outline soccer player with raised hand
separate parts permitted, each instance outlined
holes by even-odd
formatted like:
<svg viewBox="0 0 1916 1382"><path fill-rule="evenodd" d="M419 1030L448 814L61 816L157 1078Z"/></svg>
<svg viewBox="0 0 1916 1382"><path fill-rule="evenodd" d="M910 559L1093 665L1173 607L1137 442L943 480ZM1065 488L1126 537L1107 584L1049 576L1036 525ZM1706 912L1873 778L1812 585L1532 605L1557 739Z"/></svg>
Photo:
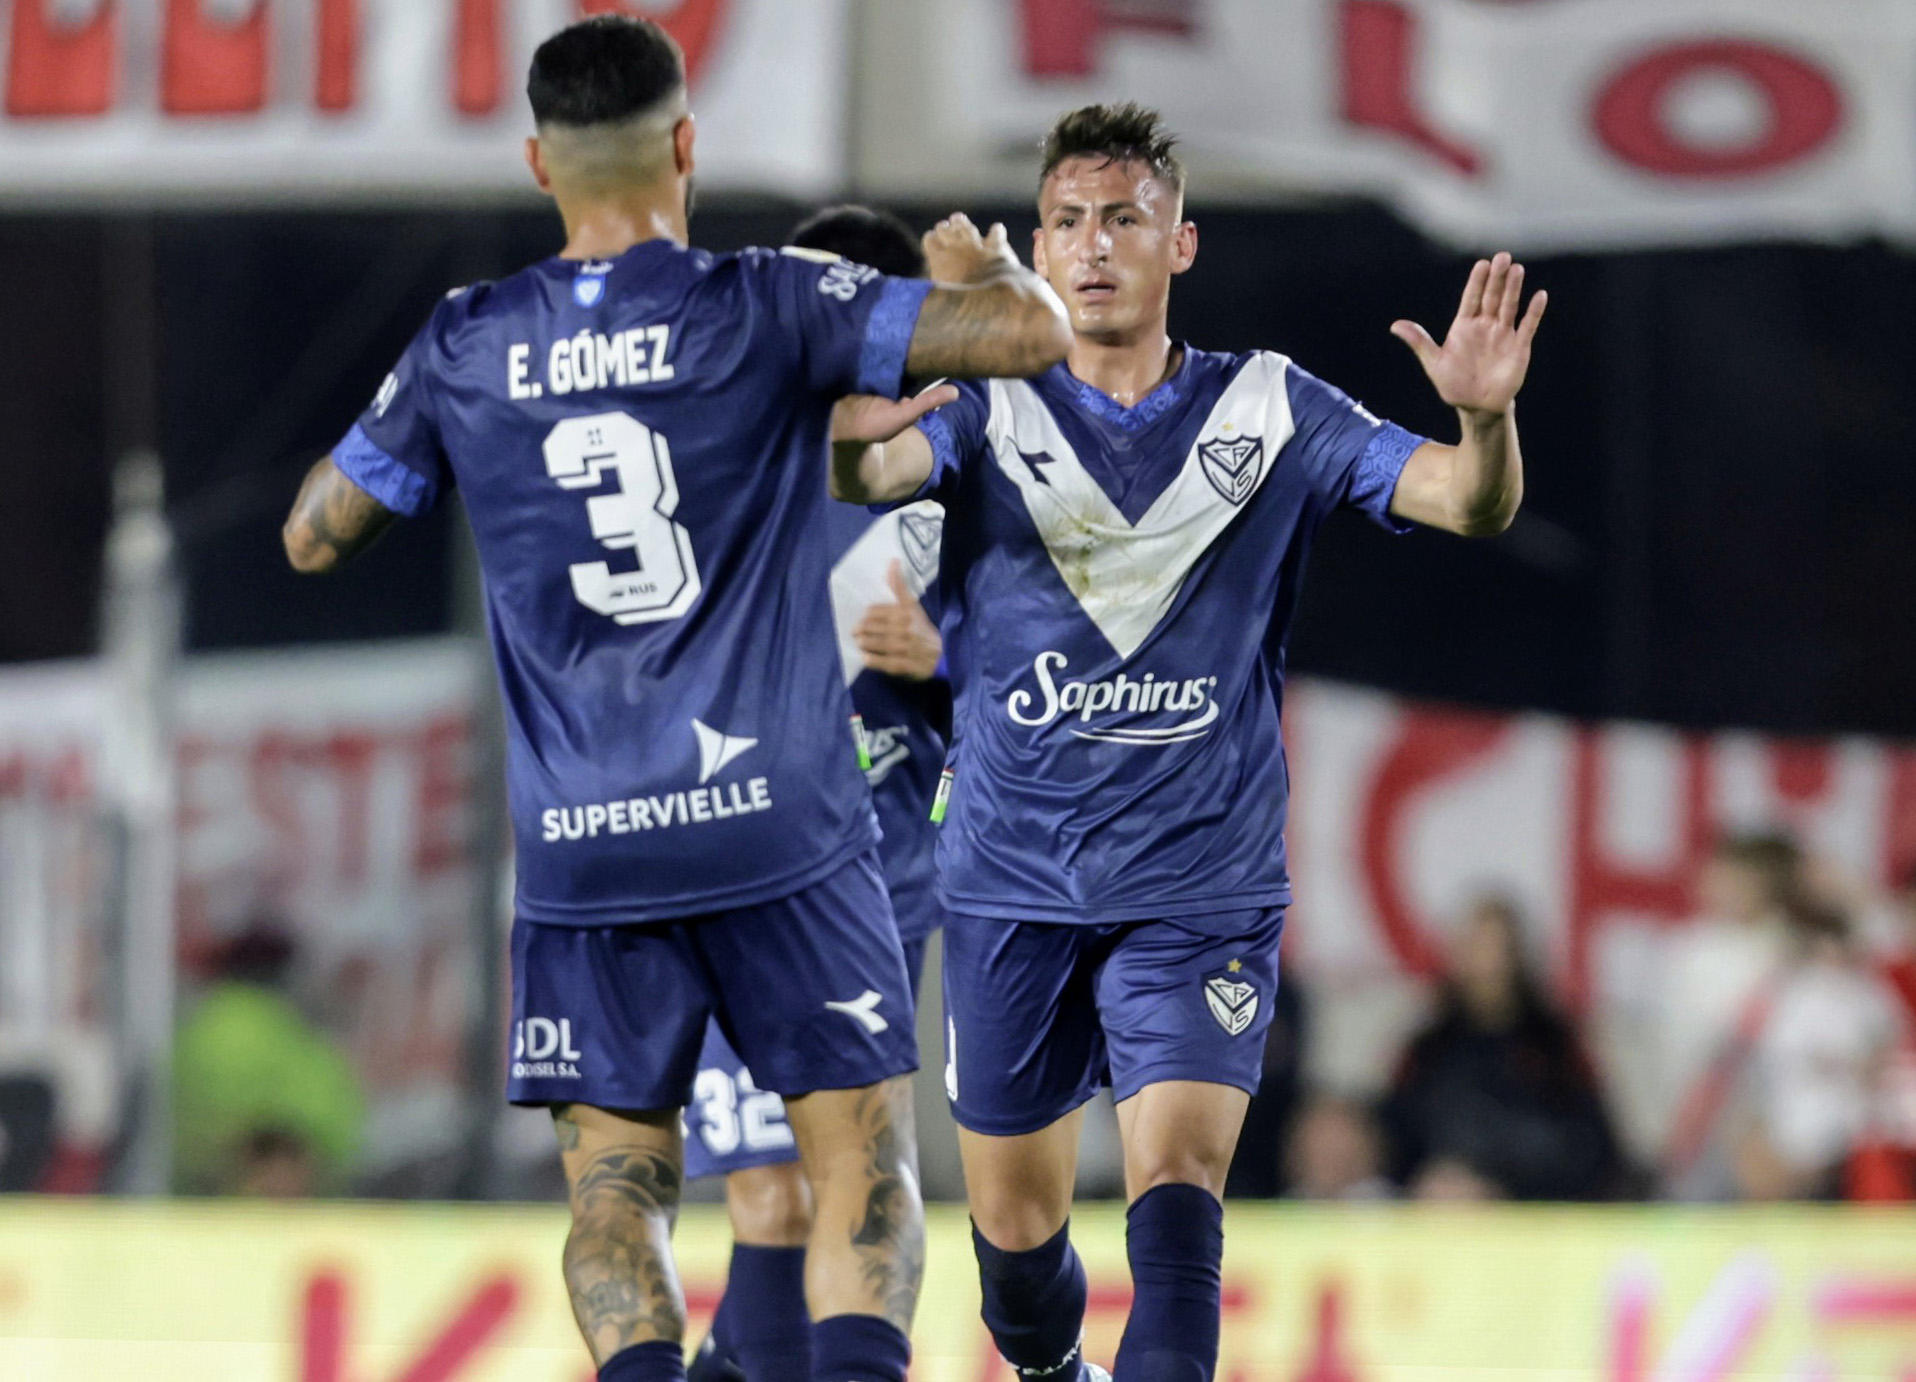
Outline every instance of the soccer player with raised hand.
<svg viewBox="0 0 1916 1382"><path fill-rule="evenodd" d="M457 291L439 306L347 437L309 473L284 532L296 568L324 572L365 547L396 516L420 514L457 483L475 534L508 721L508 790L516 844L511 1100L552 1107L574 1215L563 1263L576 1319L606 1382L682 1379L684 1304L669 1245L683 1174L680 1111L690 1100L708 1016L786 1108L816 1205L806 1267L814 1379L903 1382L924 1253L908 1076L917 1064L906 966L874 849L878 838L832 623L824 497L832 405L845 393L897 394L903 376L1032 374L1063 358L1070 330L1053 293L982 235L960 248L951 286L895 279L830 256L759 251L716 257L685 247L695 141L680 50L656 24L608 15L562 30L535 54L527 88L538 129L526 155L566 226L563 252L504 280ZM898 405L907 418L946 394Z"/></svg>
<svg viewBox="0 0 1916 1382"><path fill-rule="evenodd" d="M1171 340L1166 329L1171 282L1195 263L1199 230L1183 216L1184 173L1156 113L1131 105L1080 109L1061 118L1045 145L1034 264L1066 303L1075 336L1066 362L1035 378L963 385L956 400L906 427L894 403L846 401L837 412L834 493L859 503L938 498L948 510L939 587L956 703L949 802L938 853L945 916L946 1083L958 1123L987 1323L1003 1356L1026 1378L1068 1382L1102 1373L1081 1357L1086 1280L1068 1232L1083 1106L1103 1082L1114 1087L1123 1147L1134 1302L1114 1368L1118 1382L1205 1382L1219 1348L1223 1185L1261 1060L1289 891L1283 839L1288 782L1279 727L1285 643L1311 538L1332 509L1353 508L1394 530L1416 523L1472 537L1504 530L1521 502L1522 470L1513 408L1545 304L1541 293L1523 310L1523 269L1504 254L1476 265L1443 343L1408 321L1394 325L1461 424L1456 445L1438 444L1383 421L1278 353L1214 354ZM963 270L929 244L933 277Z"/></svg>

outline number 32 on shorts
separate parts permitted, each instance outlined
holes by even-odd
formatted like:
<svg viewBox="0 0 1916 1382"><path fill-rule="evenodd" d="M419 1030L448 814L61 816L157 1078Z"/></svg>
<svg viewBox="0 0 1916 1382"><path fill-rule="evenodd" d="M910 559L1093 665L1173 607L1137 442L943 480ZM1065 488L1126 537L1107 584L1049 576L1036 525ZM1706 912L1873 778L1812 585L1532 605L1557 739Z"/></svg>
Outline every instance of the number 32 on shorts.
<svg viewBox="0 0 1916 1382"><path fill-rule="evenodd" d="M667 439L626 413L613 412L561 421L548 436L543 447L548 475L567 491L600 488L610 476L618 482L614 492L587 497L586 505L592 536L610 551L633 553L637 569L616 572L606 561L578 563L568 569L575 596L585 607L627 626L683 617L702 591L689 531L674 520L679 496Z"/></svg>

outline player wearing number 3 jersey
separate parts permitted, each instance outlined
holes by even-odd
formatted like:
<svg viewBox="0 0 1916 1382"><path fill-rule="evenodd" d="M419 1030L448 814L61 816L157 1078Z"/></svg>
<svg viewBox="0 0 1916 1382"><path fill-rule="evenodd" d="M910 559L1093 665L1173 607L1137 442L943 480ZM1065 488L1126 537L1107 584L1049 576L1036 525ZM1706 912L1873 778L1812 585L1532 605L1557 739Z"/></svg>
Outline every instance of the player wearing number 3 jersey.
<svg viewBox="0 0 1916 1382"><path fill-rule="evenodd" d="M694 141L679 50L655 24L608 16L560 32L535 55L528 89L538 128L527 159L567 226L564 252L502 281L458 291L440 305L355 427L309 477L285 532L295 566L323 571L366 544L393 515L419 514L457 484L476 537L507 718L509 795L518 857L510 1098L554 1107L575 1219L564 1262L576 1316L606 1379L681 1378L684 1310L668 1246L682 1172L679 1111L690 1099L705 1022L712 1015L764 1089L783 1095L817 1201L808 1284L816 1378L903 1379L923 1252L906 1075L917 1065L905 964L873 850L878 836L832 627L825 487L831 408L852 391L896 396L903 376L1030 374L1063 357L1069 330L1054 296L1015 263L1001 233L972 233L960 287L894 280L832 257L759 251L716 257L684 247ZM887 406L914 417L949 393Z"/></svg>

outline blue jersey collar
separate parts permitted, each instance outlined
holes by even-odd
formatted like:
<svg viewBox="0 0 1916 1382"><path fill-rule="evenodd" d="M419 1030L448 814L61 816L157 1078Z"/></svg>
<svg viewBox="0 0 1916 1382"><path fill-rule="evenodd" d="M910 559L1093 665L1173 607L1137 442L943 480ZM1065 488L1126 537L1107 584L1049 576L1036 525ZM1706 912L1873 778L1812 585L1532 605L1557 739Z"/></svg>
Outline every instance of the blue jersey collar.
<svg viewBox="0 0 1916 1382"><path fill-rule="evenodd" d="M1054 369L1063 388L1085 413L1130 432L1138 432L1148 427L1181 401L1188 388L1193 352L1186 342L1174 341L1171 348L1179 353L1178 368L1136 404L1127 408L1104 392L1072 375L1067 363L1061 362Z"/></svg>

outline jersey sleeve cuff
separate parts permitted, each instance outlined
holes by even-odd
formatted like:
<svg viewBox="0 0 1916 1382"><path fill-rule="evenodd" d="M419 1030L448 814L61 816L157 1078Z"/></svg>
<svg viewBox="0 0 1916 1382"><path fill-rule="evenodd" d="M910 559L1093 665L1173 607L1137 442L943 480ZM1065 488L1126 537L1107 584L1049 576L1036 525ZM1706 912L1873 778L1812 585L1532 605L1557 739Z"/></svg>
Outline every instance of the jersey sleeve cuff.
<svg viewBox="0 0 1916 1382"><path fill-rule="evenodd" d="M426 479L387 453L371 440L359 424L355 425L332 452L333 465L349 480L395 514L406 517L416 517L428 510L437 498L434 486Z"/></svg>
<svg viewBox="0 0 1916 1382"><path fill-rule="evenodd" d="M889 502L867 506L869 512L881 516L931 497L960 462L957 441L948 421L935 411L920 418L915 425L926 438L933 452L933 466L925 482L912 494Z"/></svg>
<svg viewBox="0 0 1916 1382"><path fill-rule="evenodd" d="M1427 439L1386 421L1375 432L1353 469L1347 503L1368 515L1381 526L1394 533L1408 533L1415 527L1394 515L1390 508L1396 487L1409 458Z"/></svg>
<svg viewBox="0 0 1916 1382"><path fill-rule="evenodd" d="M856 392L894 398L900 393L911 340L925 300L934 285L925 280L885 278L867 323L857 374Z"/></svg>

